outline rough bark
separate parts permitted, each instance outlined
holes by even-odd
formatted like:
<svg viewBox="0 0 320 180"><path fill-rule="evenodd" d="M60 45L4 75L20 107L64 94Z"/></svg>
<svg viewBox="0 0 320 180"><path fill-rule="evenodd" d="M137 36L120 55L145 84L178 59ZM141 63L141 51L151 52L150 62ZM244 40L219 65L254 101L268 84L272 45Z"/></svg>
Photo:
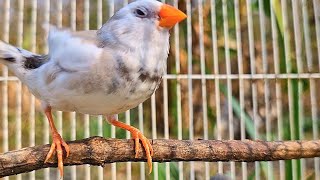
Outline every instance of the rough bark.
<svg viewBox="0 0 320 180"><path fill-rule="evenodd" d="M320 157L320 140L308 141L281 141L271 142L246 140L242 141L234 140L227 140L223 141L215 140L162 140L151 140L154 151L153 161L159 162L176 161L248 161L268 161L281 160L316 157ZM146 161L144 151L139 152L139 158L134 158L134 144L133 140L115 139L105 139L101 137L92 137L86 139L68 142L71 151L69 157L64 160L64 166L87 164L102 166L107 163L117 162L138 161ZM44 161L50 145L43 145L41 146L29 147L0 154L0 177L12 175L49 167L57 167L56 158L53 158L46 163Z"/></svg>

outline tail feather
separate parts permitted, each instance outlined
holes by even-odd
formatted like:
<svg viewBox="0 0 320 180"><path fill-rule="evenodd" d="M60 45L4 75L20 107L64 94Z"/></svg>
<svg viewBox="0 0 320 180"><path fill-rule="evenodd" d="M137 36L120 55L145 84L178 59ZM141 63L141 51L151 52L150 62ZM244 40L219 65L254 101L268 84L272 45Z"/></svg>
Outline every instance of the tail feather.
<svg viewBox="0 0 320 180"><path fill-rule="evenodd" d="M15 47L2 41L0 41L0 62L7 65L10 64L15 63L19 63L26 59L30 57L37 56L39 56L38 55L25 50L20 48Z"/></svg>
<svg viewBox="0 0 320 180"><path fill-rule="evenodd" d="M28 51L21 48L15 47L9 44L3 43L5 42L0 41L0 63L7 65L11 70L16 71L17 71L17 67L23 67L23 69L18 70L20 71L34 69L35 69L46 63L49 60L48 55L39 55Z"/></svg>
<svg viewBox="0 0 320 180"><path fill-rule="evenodd" d="M10 63L16 62L20 55L19 56L19 52L16 48L1 41L0 42L0 60L2 60L5 64Z"/></svg>

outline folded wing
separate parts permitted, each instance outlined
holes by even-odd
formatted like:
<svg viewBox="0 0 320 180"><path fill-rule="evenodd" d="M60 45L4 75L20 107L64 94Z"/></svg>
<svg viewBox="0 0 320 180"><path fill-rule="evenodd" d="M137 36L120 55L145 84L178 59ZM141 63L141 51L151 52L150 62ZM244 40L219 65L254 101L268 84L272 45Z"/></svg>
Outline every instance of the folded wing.
<svg viewBox="0 0 320 180"><path fill-rule="evenodd" d="M63 29L59 29L55 27L51 27L49 33L48 41L49 47L49 56L52 61L67 71L87 71L90 66L98 62L100 57L101 57L102 49L97 46L97 42L96 31L81 31L73 32L69 30Z"/></svg>

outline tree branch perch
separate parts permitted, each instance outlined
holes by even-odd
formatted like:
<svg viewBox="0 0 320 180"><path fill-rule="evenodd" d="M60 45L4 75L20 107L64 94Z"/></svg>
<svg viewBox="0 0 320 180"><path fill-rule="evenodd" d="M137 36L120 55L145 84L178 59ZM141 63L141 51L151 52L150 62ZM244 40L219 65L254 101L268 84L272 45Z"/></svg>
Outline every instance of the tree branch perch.
<svg viewBox="0 0 320 180"><path fill-rule="evenodd" d="M226 140L222 141L216 140L162 140L150 140L154 150L153 162L183 161L244 161L248 162L255 161L266 161L283 160L303 158L320 157L320 140L308 141L280 141L272 142L244 140L245 141L231 140ZM105 139L101 137L92 137L86 139L68 142L70 149L70 156L63 161L65 166L88 164L102 166L107 163L117 162L138 161L146 161L145 154L141 149L138 159L134 157L134 144L133 140L117 139ZM57 166L57 158L52 158L46 164L44 161L49 149L50 145L37 146L25 148L0 154L0 177L23 173L44 168Z"/></svg>

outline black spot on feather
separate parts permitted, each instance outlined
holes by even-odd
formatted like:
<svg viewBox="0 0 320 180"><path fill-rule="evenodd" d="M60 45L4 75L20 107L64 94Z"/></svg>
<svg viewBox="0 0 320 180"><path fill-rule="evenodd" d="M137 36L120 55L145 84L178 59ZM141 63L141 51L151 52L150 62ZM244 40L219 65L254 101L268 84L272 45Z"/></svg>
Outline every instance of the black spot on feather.
<svg viewBox="0 0 320 180"><path fill-rule="evenodd" d="M132 78L130 74L130 70L129 67L126 66L122 58L123 57L117 56L116 58L117 66L117 70L119 75L124 78L128 81L132 81Z"/></svg>
<svg viewBox="0 0 320 180"><path fill-rule="evenodd" d="M146 69L140 68L139 72L140 74L139 79L143 82L147 81L150 82L158 82L160 81L162 77L156 73L153 74L153 75L148 71L144 70Z"/></svg>
<svg viewBox="0 0 320 180"><path fill-rule="evenodd" d="M48 56L40 56L34 55L36 56L26 57L25 56L24 67L24 68L29 69L34 69L38 68L44 64L48 61Z"/></svg>

